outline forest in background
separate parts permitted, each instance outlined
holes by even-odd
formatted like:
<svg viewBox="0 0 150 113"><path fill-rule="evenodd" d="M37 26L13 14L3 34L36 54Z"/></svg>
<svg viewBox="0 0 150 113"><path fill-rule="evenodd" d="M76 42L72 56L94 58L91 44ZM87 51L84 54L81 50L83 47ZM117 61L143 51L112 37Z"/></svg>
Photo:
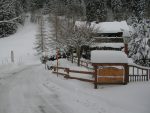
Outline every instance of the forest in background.
<svg viewBox="0 0 150 113"><path fill-rule="evenodd" d="M100 22L117 20L117 21L133 19L137 18L139 22L140 21L144 18L150 18L150 0L1 0L0 3L0 38L5 37L16 32L18 24L23 24L24 22L24 17L26 12L31 12L33 15L38 12L42 10L44 14L47 14L52 13L59 16L64 15L68 17L73 18L76 20L80 20L95 21ZM129 21L129 24L131 24L131 21Z"/></svg>

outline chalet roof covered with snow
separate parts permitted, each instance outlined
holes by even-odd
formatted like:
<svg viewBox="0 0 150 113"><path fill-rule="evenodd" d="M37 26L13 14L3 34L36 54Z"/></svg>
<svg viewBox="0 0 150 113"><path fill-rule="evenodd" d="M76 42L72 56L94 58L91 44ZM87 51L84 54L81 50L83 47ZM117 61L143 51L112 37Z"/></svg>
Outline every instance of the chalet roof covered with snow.
<svg viewBox="0 0 150 113"><path fill-rule="evenodd" d="M114 33L123 32L123 36L128 37L130 37L129 28L129 26L128 26L126 21L120 21L122 22L115 21L113 22L104 22L96 23L94 22L90 23L90 26L94 28L95 32L100 33ZM75 25L81 27L79 26L83 26L88 25L86 21L76 21Z"/></svg>
<svg viewBox="0 0 150 113"><path fill-rule="evenodd" d="M104 50L106 51L100 50L95 50L91 52L91 62L94 63L128 63L128 58L126 54L125 53L121 51L117 51L107 50L108 51Z"/></svg>

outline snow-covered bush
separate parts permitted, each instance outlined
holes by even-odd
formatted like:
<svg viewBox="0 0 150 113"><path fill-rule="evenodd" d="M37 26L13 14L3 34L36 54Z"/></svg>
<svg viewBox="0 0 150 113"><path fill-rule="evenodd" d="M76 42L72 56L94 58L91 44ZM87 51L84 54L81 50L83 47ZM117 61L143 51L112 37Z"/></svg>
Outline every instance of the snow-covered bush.
<svg viewBox="0 0 150 113"><path fill-rule="evenodd" d="M132 25L133 29L131 39L129 43L129 57L132 57L133 58L135 63L145 66L149 66L148 62L146 62L146 59L150 59L150 55L149 57L150 51L150 45L149 47L148 43L150 39L150 20L143 19L143 20L139 22L135 20Z"/></svg>

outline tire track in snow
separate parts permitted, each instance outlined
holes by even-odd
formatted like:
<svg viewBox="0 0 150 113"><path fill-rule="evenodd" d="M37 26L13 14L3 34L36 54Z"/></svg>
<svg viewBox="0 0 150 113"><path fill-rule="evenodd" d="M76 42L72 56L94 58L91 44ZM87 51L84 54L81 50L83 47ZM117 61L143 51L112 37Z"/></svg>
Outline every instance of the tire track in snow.
<svg viewBox="0 0 150 113"><path fill-rule="evenodd" d="M0 77L0 80L3 79L15 78L17 76L21 73L36 66L40 66L42 64L35 64L37 65L32 65L26 66L22 68L22 67L15 70L16 71L11 71L7 73L0 73L0 74L4 76Z"/></svg>
<svg viewBox="0 0 150 113"><path fill-rule="evenodd" d="M21 67L14 71L7 73L7 75L9 76L1 78L4 80L4 84L0 86L0 91L2 92L0 95L0 113L72 113L70 109L68 111L67 106L66 107L60 99L59 101L59 96L53 89L49 90L44 87L43 84L44 84L46 80L45 75L43 75L45 70L38 71L40 70L42 65L29 65L31 66Z"/></svg>

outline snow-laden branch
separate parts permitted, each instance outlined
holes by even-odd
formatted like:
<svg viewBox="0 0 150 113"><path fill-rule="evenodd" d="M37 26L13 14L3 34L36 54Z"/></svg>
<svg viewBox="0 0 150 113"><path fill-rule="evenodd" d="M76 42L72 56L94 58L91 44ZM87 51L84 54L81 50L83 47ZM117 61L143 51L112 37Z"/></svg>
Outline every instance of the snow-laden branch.
<svg viewBox="0 0 150 113"><path fill-rule="evenodd" d="M13 18L9 20L6 20L0 21L0 23L11 23L16 20L22 17L22 15L19 16L14 18Z"/></svg>

